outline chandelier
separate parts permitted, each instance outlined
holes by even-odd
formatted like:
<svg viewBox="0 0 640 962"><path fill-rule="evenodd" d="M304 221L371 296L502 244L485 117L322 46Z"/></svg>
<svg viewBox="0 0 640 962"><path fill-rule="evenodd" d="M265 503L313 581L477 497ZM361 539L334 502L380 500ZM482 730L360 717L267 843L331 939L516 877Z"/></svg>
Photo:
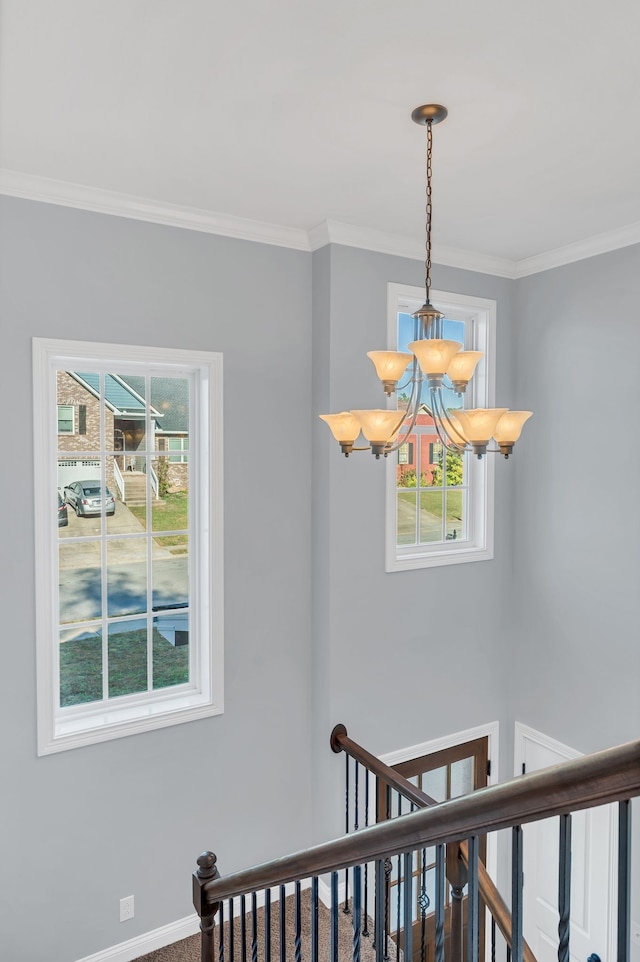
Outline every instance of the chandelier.
<svg viewBox="0 0 640 962"><path fill-rule="evenodd" d="M419 414L428 414L433 420L438 439L447 450L459 454L470 450L480 459L487 453L499 453L508 458L531 411L511 411L505 408L447 408L443 396L443 389L463 395L483 352L462 350L460 342L443 338L444 314L431 304L432 208L432 172L433 126L446 119L448 111L444 106L431 104L418 107L412 112L412 121L426 126L427 140L426 173L426 227L425 304L413 313L415 340L408 345L411 353L392 351L370 351L367 356L372 360L386 396L391 397L411 364L410 374L403 387L409 390L409 400L404 408L356 410L320 416L328 425L346 457L354 451L370 450L377 459L399 449L407 440L416 425ZM361 432L369 444L361 448L354 445ZM492 437L497 446L489 447Z"/></svg>

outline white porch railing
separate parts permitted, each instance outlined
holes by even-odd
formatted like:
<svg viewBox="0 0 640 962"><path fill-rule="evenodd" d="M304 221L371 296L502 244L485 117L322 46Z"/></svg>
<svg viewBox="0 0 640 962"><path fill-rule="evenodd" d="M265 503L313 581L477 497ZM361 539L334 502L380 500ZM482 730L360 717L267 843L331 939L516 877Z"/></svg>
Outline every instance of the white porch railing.
<svg viewBox="0 0 640 962"><path fill-rule="evenodd" d="M115 481L120 494L120 498L124 503L125 499L125 489L124 480L117 462L116 458L113 459L114 475Z"/></svg>

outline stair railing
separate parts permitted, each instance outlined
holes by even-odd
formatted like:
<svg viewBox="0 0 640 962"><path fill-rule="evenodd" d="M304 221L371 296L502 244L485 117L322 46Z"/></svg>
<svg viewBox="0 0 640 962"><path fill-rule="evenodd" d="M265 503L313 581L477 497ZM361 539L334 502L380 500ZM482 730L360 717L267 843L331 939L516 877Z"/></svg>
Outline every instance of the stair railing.
<svg viewBox="0 0 640 962"><path fill-rule="evenodd" d="M271 947L274 922L280 927L280 962L303 962L302 881L310 880L310 947L303 961L319 962L318 917L321 876L329 876L327 901L331 911L328 962L345 962L339 925L344 925L344 894L340 900L339 873L352 869L349 960L365 962L364 952L374 950L376 962L402 962L412 962L414 956L412 943L414 854L435 846L435 917L434 962L445 962L444 905L445 845L466 842L467 896L467 962L478 962L480 956L479 885L479 839L484 833L507 829L512 831L511 926L505 926L510 935L510 962L525 962L522 928L522 825L560 815L558 962L569 962L571 812L618 802L617 962L630 962L630 866L631 798L640 795L640 740L580 758L428 807L418 808L419 797L411 799L416 811L357 830L344 837L220 878L213 852L201 854L193 880L194 905L201 919L201 962L250 962L271 962ZM385 878L390 860L399 856L403 864L402 947L387 940L389 914L385 905ZM293 890L293 952L286 944L287 893ZM368 903L363 901L363 873L365 866L373 866L373 891ZM363 937L362 912L373 917L373 947ZM277 920L272 915L272 899L279 902ZM240 928L241 947L236 947L236 928ZM247 918L251 929L247 946ZM215 923L216 913L219 921L217 938ZM252 908L247 916L247 896ZM258 925L259 903L263 914Z"/></svg>
<svg viewBox="0 0 640 962"><path fill-rule="evenodd" d="M408 780L350 738L344 725L340 723L333 728L330 740L332 750L336 753L342 752L355 761L354 781L357 787L359 780L359 765L376 777L376 797L378 797L380 781L387 787L387 800L392 789L409 802L412 810L428 808L440 804ZM449 962L462 962L464 939L463 926L463 892L468 883L469 863L469 849L467 840L446 846L445 874L451 886L451 935L452 949ZM479 894L508 947L512 950L512 923L510 911L482 861L478 861L477 869ZM523 940L523 962L536 962L535 956L525 940ZM358 791L354 792L355 817L355 831L358 827ZM347 787L346 811L347 832L351 821L349 815L350 799ZM492 926L492 955L495 955L495 932ZM365 794L369 793L368 785L365 781ZM347 767L347 786L350 780ZM386 805L391 809L389 799Z"/></svg>

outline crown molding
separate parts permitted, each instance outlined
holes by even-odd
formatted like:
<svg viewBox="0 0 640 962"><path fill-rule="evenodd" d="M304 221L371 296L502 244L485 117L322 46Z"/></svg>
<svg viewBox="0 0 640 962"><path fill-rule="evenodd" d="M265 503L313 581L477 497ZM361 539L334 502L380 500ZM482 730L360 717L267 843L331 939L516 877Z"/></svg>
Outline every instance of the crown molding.
<svg viewBox="0 0 640 962"><path fill-rule="evenodd" d="M624 227L593 236L589 238L536 255L522 259L516 262L516 277L518 278L541 272L629 246L640 243L640 222L635 222Z"/></svg>
<svg viewBox="0 0 640 962"><path fill-rule="evenodd" d="M90 187L0 168L0 194L121 217L308 252L332 243L420 261L425 258L422 244L409 237L351 225L333 220L327 220L308 231L204 210L166 203L103 189ZM433 261L438 264L505 278L520 278L628 246L640 243L640 221L594 237L516 261L510 259L436 244L433 249Z"/></svg>
<svg viewBox="0 0 640 962"><path fill-rule="evenodd" d="M0 193L31 200L170 226L305 251L309 250L308 234L305 230L267 223L148 199L103 189L84 186L0 168Z"/></svg>
<svg viewBox="0 0 640 962"><path fill-rule="evenodd" d="M309 231L310 250L315 250L326 244L331 243L363 249L405 258L424 261L424 242L404 236L352 225L332 220L328 220ZM509 278L515 278L515 262L509 259L441 245L434 244L432 257L434 262L442 265Z"/></svg>

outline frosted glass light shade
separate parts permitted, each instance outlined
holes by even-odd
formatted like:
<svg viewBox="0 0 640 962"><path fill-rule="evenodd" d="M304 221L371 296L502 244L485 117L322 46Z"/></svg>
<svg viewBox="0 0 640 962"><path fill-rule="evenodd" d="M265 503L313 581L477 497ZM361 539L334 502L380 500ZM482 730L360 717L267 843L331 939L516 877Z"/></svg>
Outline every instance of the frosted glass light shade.
<svg viewBox="0 0 640 962"><path fill-rule="evenodd" d="M446 371L452 382L468 382L471 378L479 361L483 357L483 352L477 351L460 351L454 354Z"/></svg>
<svg viewBox="0 0 640 962"><path fill-rule="evenodd" d="M318 416L328 424L334 437L338 442L352 444L358 436L360 432L360 422L349 412L342 412L338 414L322 415Z"/></svg>
<svg viewBox="0 0 640 962"><path fill-rule="evenodd" d="M365 437L371 443L381 444L390 442L397 432L405 414L396 410L380 409L372 409L370 410L354 410L350 412L358 421Z"/></svg>
<svg viewBox="0 0 640 962"><path fill-rule="evenodd" d="M371 351L366 354L372 361L375 367L377 375L382 381L399 381L408 365L413 359L413 355L406 353L394 351Z"/></svg>
<svg viewBox="0 0 640 962"><path fill-rule="evenodd" d="M440 339L427 339L412 342L407 346L415 355L423 372L428 375L443 375L448 369L454 355L461 350L462 345L456 341Z"/></svg>
<svg viewBox="0 0 640 962"><path fill-rule="evenodd" d="M528 411L512 411L508 410L499 420L493 432L493 436L498 444L513 444L519 439L524 423L532 416L532 412Z"/></svg>
<svg viewBox="0 0 640 962"><path fill-rule="evenodd" d="M457 411L456 415L459 420L465 437L472 443L486 443L494 434L497 422L509 410L504 408L494 409L470 409Z"/></svg>

